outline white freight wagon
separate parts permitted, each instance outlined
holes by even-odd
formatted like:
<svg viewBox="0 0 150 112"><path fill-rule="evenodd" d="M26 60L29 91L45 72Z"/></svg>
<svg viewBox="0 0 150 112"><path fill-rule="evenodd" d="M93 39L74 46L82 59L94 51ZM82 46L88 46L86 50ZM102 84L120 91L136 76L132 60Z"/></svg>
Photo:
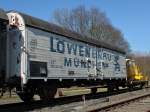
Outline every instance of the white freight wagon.
<svg viewBox="0 0 150 112"><path fill-rule="evenodd" d="M57 26L33 17L21 13L10 11L12 12L7 13L9 20L8 32L7 43L7 66L6 75L7 79L11 78L11 82L16 82L18 95L25 101L29 101L36 93L43 99L45 99L53 97L58 87L68 87L76 85L77 86L91 86L95 87L99 85L105 85L112 89L113 87L124 86L127 76L126 71L126 67L125 52L120 49L107 44L103 42L98 41L68 30L61 28ZM97 90L93 87L92 90L94 92Z"/></svg>

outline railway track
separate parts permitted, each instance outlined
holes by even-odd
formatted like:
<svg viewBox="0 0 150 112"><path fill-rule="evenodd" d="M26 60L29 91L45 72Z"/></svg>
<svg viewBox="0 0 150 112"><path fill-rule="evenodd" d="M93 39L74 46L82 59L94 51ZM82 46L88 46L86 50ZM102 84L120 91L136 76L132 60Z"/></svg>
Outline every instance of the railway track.
<svg viewBox="0 0 150 112"><path fill-rule="evenodd" d="M110 95L112 96L107 96L104 98L100 98L92 100L86 100L85 102L81 102L69 104L67 105L63 105L63 107L55 108L54 108L49 111L54 112L98 112L102 111L103 112L108 111L113 112L113 107L114 109L118 106L126 105L128 103L133 102L142 98L144 98L150 96L150 90L148 87L147 89L139 90L137 90L133 91L120 94Z"/></svg>
<svg viewBox="0 0 150 112"><path fill-rule="evenodd" d="M69 112L76 107L77 107L77 110L80 109L82 110L84 108L85 110L89 108L90 107L92 107L91 109L91 110L89 109L89 111L93 112L95 111L99 111L102 109L93 107L92 108L93 103L95 106L97 103L101 103L100 104L105 102L109 102L109 97L125 93L128 93L128 89L123 89L119 91L115 91L111 93L105 92L98 93L93 95L91 94L86 94L73 96L57 98L49 100L51 101L44 102L39 100L40 101L35 101L28 103L24 103L24 102L8 104L0 105L0 112L7 112L11 111L11 112L20 110L21 108L21 111L29 111L40 110L44 108L48 108L48 110L50 110L54 112L64 111L65 112ZM132 91L134 92L139 90L139 88L137 88ZM78 105L82 106L83 108L78 107ZM87 104L88 106L88 108L87 107ZM104 107L103 108L104 110Z"/></svg>
<svg viewBox="0 0 150 112"><path fill-rule="evenodd" d="M87 109L87 112L107 112L105 111L113 112L113 110L116 110L114 109L119 108L125 105L129 105L129 104L140 100L145 98L150 97L150 91L147 93L136 96L131 97L124 99L114 102L113 102L109 104L107 104L103 106L99 107L93 107L95 108L90 107L93 109Z"/></svg>
<svg viewBox="0 0 150 112"><path fill-rule="evenodd" d="M126 103L116 106L111 107L113 108L108 108L108 109L101 111L104 112L104 111L111 112L150 112L150 96L148 96L146 97L140 98L136 100Z"/></svg>

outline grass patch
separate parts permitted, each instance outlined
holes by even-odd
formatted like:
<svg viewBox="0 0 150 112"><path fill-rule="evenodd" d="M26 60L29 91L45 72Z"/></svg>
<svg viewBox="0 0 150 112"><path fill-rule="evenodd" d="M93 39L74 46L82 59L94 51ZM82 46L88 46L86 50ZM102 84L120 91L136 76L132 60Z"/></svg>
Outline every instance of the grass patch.
<svg viewBox="0 0 150 112"><path fill-rule="evenodd" d="M75 87L71 88L63 88L62 91L64 96L71 96L75 95L88 94L92 91L91 90L83 87ZM97 92L103 92L107 91L107 88L98 88Z"/></svg>

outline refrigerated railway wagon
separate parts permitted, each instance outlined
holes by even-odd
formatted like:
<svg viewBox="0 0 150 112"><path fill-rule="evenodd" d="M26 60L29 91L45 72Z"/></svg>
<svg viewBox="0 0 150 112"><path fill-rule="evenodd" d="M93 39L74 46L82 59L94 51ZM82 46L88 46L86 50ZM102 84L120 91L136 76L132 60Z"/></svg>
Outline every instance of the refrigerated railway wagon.
<svg viewBox="0 0 150 112"><path fill-rule="evenodd" d="M6 65L4 64L6 75L5 81L17 88L17 93L23 101L30 101L34 94L38 94L41 99L48 99L53 98L58 88L62 87L81 86L86 86L91 87L92 92L96 92L96 87L100 85L109 87L107 89L117 88L120 86L125 86L126 80L127 79L125 54L124 50L118 48L107 44L103 42L93 39L69 30L64 29L55 25L31 16L10 10L7 14L9 20L9 24L7 26L6 46L2 51L7 55L3 58L6 58Z"/></svg>

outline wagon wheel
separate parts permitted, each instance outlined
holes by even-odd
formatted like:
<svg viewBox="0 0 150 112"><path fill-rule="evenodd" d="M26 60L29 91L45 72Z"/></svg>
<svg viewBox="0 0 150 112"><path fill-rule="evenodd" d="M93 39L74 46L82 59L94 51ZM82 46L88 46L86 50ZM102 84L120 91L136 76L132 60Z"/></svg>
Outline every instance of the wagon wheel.
<svg viewBox="0 0 150 112"><path fill-rule="evenodd" d="M97 88L91 88L91 92L92 94L96 94L97 90Z"/></svg>
<svg viewBox="0 0 150 112"><path fill-rule="evenodd" d="M117 84L116 87L115 87L118 92L119 90L119 86Z"/></svg>
<svg viewBox="0 0 150 112"><path fill-rule="evenodd" d="M107 90L108 88L108 92L113 92L114 91L114 87L110 86L108 86Z"/></svg>
<svg viewBox="0 0 150 112"><path fill-rule="evenodd" d="M38 91L40 91L38 93L40 97L40 99L45 100L46 100L46 101L51 99L54 98L55 95L57 91L57 88L55 87L51 87L47 85L45 86L43 85L42 87L41 85Z"/></svg>
<svg viewBox="0 0 150 112"><path fill-rule="evenodd" d="M108 83L108 87L107 88L108 92L113 92L115 88L115 85L112 83Z"/></svg>
<svg viewBox="0 0 150 112"><path fill-rule="evenodd" d="M34 89L29 87L25 88L24 89L21 93L20 90L21 92L21 88L19 87L16 88L17 92L17 93L21 100L23 100L25 102L29 102L33 100L34 93Z"/></svg>
<svg viewBox="0 0 150 112"><path fill-rule="evenodd" d="M128 85L129 92L130 90L131 92L134 88L134 85Z"/></svg>
<svg viewBox="0 0 150 112"><path fill-rule="evenodd" d="M25 102L31 102L33 99L34 94L32 93L22 92L24 93L18 93L19 96L21 100L23 100Z"/></svg>

